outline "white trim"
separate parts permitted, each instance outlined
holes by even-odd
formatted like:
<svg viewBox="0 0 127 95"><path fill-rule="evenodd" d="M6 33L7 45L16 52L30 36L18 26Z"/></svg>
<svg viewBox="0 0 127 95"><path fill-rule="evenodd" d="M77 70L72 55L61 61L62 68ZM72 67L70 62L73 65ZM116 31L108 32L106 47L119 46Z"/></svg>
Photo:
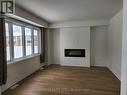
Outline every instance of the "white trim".
<svg viewBox="0 0 127 95"><path fill-rule="evenodd" d="M32 21L26 19L13 14L8 14L5 16L9 17L22 21L36 26L40 27L44 27L44 26L36 23Z"/></svg>
<svg viewBox="0 0 127 95"><path fill-rule="evenodd" d="M121 74L122 72L121 77L121 95L127 95L127 0L123 0L123 25L122 40L122 58L121 63L122 61Z"/></svg>
<svg viewBox="0 0 127 95"><path fill-rule="evenodd" d="M96 67L108 67L106 65L93 65L93 66L96 66ZM92 65L91 65L92 66Z"/></svg>
<svg viewBox="0 0 127 95"><path fill-rule="evenodd" d="M7 63L7 65L15 64L15 63L23 61L30 59L34 57L40 56L40 54L35 54L31 56L26 56L23 58L16 59Z"/></svg>
<svg viewBox="0 0 127 95"><path fill-rule="evenodd" d="M118 78L121 82L121 77L120 76L116 71L111 68L112 67L107 66L107 68Z"/></svg>
<svg viewBox="0 0 127 95"><path fill-rule="evenodd" d="M9 27L10 43L11 41L10 46L10 57L11 57L9 61L8 60L8 64L17 63L15 62L25 60L32 57L33 57L37 55L40 55L39 47L40 48L38 43L38 53L34 53L34 36L33 32L35 28L39 33L40 31L40 29L30 25L28 26L21 24L20 23L20 22L15 23L15 20L14 22L12 21L8 21L8 19L4 20L7 21L4 23L8 23ZM23 40L22 38L23 44L22 42L23 50L23 56L20 58L16 58L18 59L14 58L14 47L13 43L14 45L13 40L13 24L16 25L20 26L22 29L22 36ZM26 55L26 51L25 38L25 28L29 28L29 26L32 33L31 38L32 44L31 48L32 46L32 54L29 56Z"/></svg>
<svg viewBox="0 0 127 95"><path fill-rule="evenodd" d="M50 26L48 27L53 28L61 28L72 27L76 27L89 26L96 26L109 25L110 21L111 20L90 20L86 21L78 21L68 22L58 23L50 24Z"/></svg>

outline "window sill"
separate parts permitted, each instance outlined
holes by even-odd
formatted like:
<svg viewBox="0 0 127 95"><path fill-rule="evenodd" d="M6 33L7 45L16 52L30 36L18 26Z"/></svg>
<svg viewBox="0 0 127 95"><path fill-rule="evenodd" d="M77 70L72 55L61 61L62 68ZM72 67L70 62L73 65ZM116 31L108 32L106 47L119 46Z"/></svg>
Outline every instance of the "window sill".
<svg viewBox="0 0 127 95"><path fill-rule="evenodd" d="M14 61L7 62L7 65L16 64L18 62L19 62L23 61L28 60L35 57L40 56L40 54L35 54L31 56L26 56L26 57L13 60Z"/></svg>

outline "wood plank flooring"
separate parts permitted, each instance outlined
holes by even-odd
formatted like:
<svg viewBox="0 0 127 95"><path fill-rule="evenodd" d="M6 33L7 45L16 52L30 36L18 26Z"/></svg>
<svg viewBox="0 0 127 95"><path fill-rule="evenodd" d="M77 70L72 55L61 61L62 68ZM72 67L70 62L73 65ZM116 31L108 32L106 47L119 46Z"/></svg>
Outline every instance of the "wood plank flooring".
<svg viewBox="0 0 127 95"><path fill-rule="evenodd" d="M50 66L44 70L36 72L36 73L22 81L21 83L20 81L20 86L13 90L8 89L8 90L3 93L2 95L120 95L120 81L106 68L102 68L94 67L90 68L74 67L64 67L56 65L51 65L53 66Z"/></svg>

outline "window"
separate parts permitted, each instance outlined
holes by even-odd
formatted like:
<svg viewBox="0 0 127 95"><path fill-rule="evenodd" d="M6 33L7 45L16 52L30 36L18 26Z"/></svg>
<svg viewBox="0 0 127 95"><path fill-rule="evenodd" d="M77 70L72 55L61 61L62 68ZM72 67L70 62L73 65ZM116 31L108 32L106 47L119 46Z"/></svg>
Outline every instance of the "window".
<svg viewBox="0 0 127 95"><path fill-rule="evenodd" d="M32 32L30 28L25 28L25 39L26 51L26 56L33 54L32 53Z"/></svg>
<svg viewBox="0 0 127 95"><path fill-rule="evenodd" d="M36 54L39 54L39 36L40 38L39 34L40 30L38 27L32 26L27 24L27 25L21 22L21 23L14 22L9 20L6 20L5 24L6 36L6 49L7 61L11 61L21 59L26 57L27 56L32 56Z"/></svg>
<svg viewBox="0 0 127 95"><path fill-rule="evenodd" d="M14 58L18 58L23 57L23 49L22 36L22 30L21 26L15 25L13 25L13 37L14 51Z"/></svg>
<svg viewBox="0 0 127 95"><path fill-rule="evenodd" d="M34 30L34 53L38 53L39 51L38 44L39 46L39 41L38 37L39 39L38 30Z"/></svg>
<svg viewBox="0 0 127 95"><path fill-rule="evenodd" d="M6 49L7 61L11 60L10 59L10 43L9 30L9 24L7 23L5 23L5 27L6 35Z"/></svg>

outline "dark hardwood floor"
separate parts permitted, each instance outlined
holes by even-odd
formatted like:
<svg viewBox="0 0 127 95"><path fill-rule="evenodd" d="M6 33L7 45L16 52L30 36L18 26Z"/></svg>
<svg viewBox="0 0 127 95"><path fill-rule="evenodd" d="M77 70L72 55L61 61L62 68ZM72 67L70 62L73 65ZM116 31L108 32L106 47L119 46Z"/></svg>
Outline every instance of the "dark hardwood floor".
<svg viewBox="0 0 127 95"><path fill-rule="evenodd" d="M13 90L8 89L8 90L3 93L2 95L120 95L120 81L106 68L93 67L91 68L72 67L63 67L55 65L52 65L45 69L46 70L39 71L35 73L18 84L20 84L20 86Z"/></svg>

